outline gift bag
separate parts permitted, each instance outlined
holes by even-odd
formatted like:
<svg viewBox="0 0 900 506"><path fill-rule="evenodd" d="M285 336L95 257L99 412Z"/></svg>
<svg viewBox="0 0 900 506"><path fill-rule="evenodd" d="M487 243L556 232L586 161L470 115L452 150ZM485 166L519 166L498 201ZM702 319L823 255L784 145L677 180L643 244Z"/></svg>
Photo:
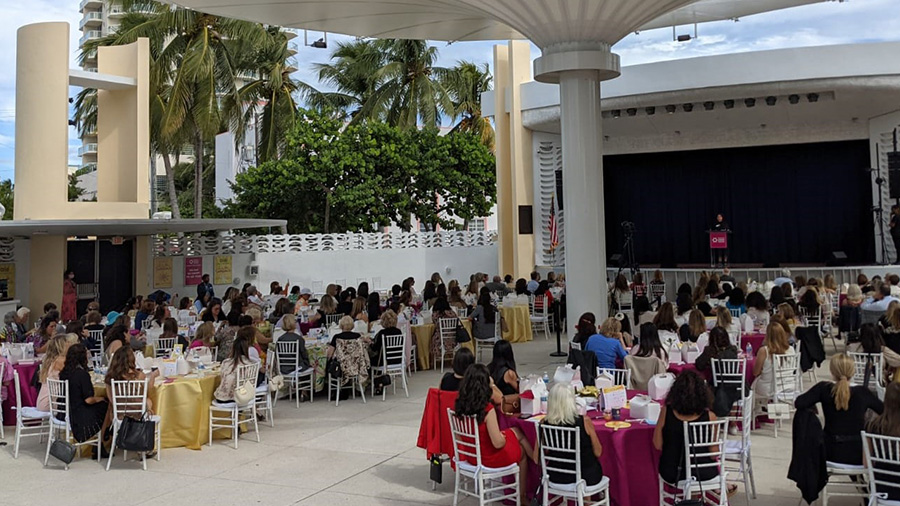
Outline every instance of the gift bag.
<svg viewBox="0 0 900 506"><path fill-rule="evenodd" d="M682 348L684 362L688 364L694 364L697 358L700 354L698 347L694 344L692 344Z"/></svg>
<svg viewBox="0 0 900 506"><path fill-rule="evenodd" d="M653 376L648 383L648 392L651 399L658 400L666 399L665 398L675 379L674 375L670 373L666 373Z"/></svg>
<svg viewBox="0 0 900 506"><path fill-rule="evenodd" d="M669 351L669 364L679 364L683 363L682 349L676 345L673 345Z"/></svg>
<svg viewBox="0 0 900 506"><path fill-rule="evenodd" d="M553 377L553 382L567 384L571 383L575 375L575 371L569 363L564 366L557 367L556 371Z"/></svg>
<svg viewBox="0 0 900 506"><path fill-rule="evenodd" d="M604 388L608 388L614 386L614 378L612 374L604 370L595 378L595 385L601 392Z"/></svg>

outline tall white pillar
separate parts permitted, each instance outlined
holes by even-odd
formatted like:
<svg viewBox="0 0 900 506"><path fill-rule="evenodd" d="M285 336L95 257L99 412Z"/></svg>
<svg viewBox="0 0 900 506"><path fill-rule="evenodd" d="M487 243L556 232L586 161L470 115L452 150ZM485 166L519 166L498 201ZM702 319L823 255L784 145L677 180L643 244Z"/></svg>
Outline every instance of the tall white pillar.
<svg viewBox="0 0 900 506"><path fill-rule="evenodd" d="M607 314L607 295L605 279L606 262L602 159L602 132L600 98L600 82L597 72L588 70L562 72L559 79L560 93L563 175L563 194L565 214L566 290L568 323L571 328L583 312L593 312L600 322Z"/></svg>
<svg viewBox="0 0 900 506"><path fill-rule="evenodd" d="M583 312L594 312L599 324L607 315L606 260L604 200L602 160L602 131L600 82L619 76L619 57L610 52L610 45L603 43L567 44L544 48L542 56L535 61L535 76L538 81L559 83L560 96L565 233L567 324L571 333Z"/></svg>

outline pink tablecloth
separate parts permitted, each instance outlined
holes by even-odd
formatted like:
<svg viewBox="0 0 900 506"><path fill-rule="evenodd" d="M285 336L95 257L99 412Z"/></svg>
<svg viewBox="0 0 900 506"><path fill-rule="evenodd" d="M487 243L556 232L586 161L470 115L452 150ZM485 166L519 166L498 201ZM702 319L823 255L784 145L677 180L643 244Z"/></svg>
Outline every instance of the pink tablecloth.
<svg viewBox="0 0 900 506"><path fill-rule="evenodd" d="M755 356L761 347L765 337L765 333L753 333L749 334L743 334L741 337L741 345L740 350L745 351L748 343L751 344L753 351L753 355Z"/></svg>
<svg viewBox="0 0 900 506"><path fill-rule="evenodd" d="M22 406L35 406L37 401L38 394L38 390L31 385L34 374L36 374L40 366L40 362L36 362L32 364L17 364L12 367L19 377L22 394ZM8 385L3 385L7 392L6 399L2 404L3 416L3 425L15 425L16 415L15 411L16 401L15 384L11 381Z"/></svg>
<svg viewBox="0 0 900 506"><path fill-rule="evenodd" d="M612 504L619 506L642 505L655 505L659 503L658 486L658 471L659 453L652 445L654 425L634 423L630 428L615 431L605 427L606 421L601 417L593 420L596 431L603 450L600 460L604 475L610 479L610 495ZM500 428L519 427L533 445L536 438L536 424L528 420L509 417L501 417ZM540 483L541 473L538 464L529 463L526 485L527 495L530 500ZM623 408L620 418L624 421L630 417L630 411ZM628 390L629 399L642 392ZM597 416L601 413L590 411L589 416Z"/></svg>
<svg viewBox="0 0 900 506"><path fill-rule="evenodd" d="M687 370L691 370L698 374L712 384L712 372L710 368L702 371L698 370L694 364L670 364L667 370L677 376L678 375ZM753 373L753 369L755 361L755 357L749 357L747 361L747 367L745 373L748 387L754 378Z"/></svg>

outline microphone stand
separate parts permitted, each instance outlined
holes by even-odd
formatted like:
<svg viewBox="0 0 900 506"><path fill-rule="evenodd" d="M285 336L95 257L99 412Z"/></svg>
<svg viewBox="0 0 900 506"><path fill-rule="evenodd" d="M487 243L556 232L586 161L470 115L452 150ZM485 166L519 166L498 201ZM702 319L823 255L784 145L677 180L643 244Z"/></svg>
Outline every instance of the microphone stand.
<svg viewBox="0 0 900 506"><path fill-rule="evenodd" d="M556 331L556 351L549 354L552 357L565 357L569 355L561 350L561 326L560 307L561 305L559 300L554 300L554 308L553 315Z"/></svg>

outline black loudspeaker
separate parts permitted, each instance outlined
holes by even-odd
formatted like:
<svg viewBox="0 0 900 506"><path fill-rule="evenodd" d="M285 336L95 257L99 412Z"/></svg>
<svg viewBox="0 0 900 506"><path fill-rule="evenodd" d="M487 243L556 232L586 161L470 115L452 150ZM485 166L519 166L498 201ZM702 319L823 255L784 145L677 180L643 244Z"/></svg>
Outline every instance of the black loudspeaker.
<svg viewBox="0 0 900 506"><path fill-rule="evenodd" d="M900 198L900 152L887 152L888 164L888 175L890 198L895 199Z"/></svg>
<svg viewBox="0 0 900 506"><path fill-rule="evenodd" d="M518 207L518 217L519 235L529 235L533 234L533 207L529 205L527 206L523 205Z"/></svg>
<svg viewBox="0 0 900 506"><path fill-rule="evenodd" d="M763 263L762 268L767 269L779 268L781 263L777 262L765 262L767 263Z"/></svg>
<svg viewBox="0 0 900 506"><path fill-rule="evenodd" d="M609 263L610 266L617 266L621 267L622 265L623 259L623 255L617 253L610 256Z"/></svg>
<svg viewBox="0 0 900 506"><path fill-rule="evenodd" d="M847 256L845 252L841 251L833 251L829 260L825 265L834 267L841 266L845 266L847 262Z"/></svg>

